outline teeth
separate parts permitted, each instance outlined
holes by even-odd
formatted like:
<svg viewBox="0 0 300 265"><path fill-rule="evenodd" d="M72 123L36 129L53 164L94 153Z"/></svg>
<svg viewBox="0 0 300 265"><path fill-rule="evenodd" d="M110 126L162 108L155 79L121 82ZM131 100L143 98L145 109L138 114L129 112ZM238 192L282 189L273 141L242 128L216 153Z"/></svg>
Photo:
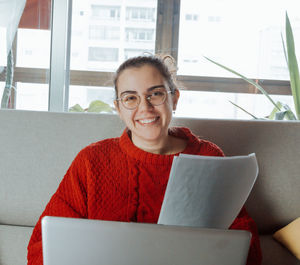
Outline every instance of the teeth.
<svg viewBox="0 0 300 265"><path fill-rule="evenodd" d="M148 119L140 120L141 123L145 124L150 123L156 120L156 118L152 118L154 119Z"/></svg>

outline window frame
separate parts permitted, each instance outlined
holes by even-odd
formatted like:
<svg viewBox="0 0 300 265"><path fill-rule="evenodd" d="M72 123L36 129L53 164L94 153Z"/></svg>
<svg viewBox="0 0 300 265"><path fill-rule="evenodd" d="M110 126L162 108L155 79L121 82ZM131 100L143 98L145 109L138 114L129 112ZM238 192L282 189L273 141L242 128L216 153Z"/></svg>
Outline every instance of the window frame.
<svg viewBox="0 0 300 265"><path fill-rule="evenodd" d="M155 51L156 54L171 54L177 62L178 54L179 24L180 12L180 0L158 0L157 7ZM262 93L246 82L239 78L210 77L202 76L196 76L178 75L177 79L179 83L179 87L189 91L225 92L238 93L260 94ZM69 85L83 85L109 87L113 86L111 80L111 76L115 73L111 72L87 71L71 70L63 77L68 81L68 73L70 77ZM50 88L51 79L57 78L56 74L51 72L53 65L51 61L50 68L51 69L18 67L14 67L14 82L15 86L19 82L48 84L50 72L49 93L49 98L52 92ZM270 95L274 94L279 95L291 95L290 81L257 79L255 82L262 84L264 88ZM60 106L54 109L49 108L49 111L66 111L68 99L68 82L62 87L60 85L60 89L49 99L55 102L52 103ZM71 15L63 18L68 26L68 33L71 29L70 20ZM10 108L15 108L16 96L13 92ZM67 3L72 6L72 0L58 0ZM14 53L16 57L16 36L13 48ZM1 75L0 81L5 81L5 76ZM71 55L65 54L68 61ZM52 11L52 18L54 17L53 10ZM71 52L66 50L65 53ZM56 0L51 0L55 3ZM56 35L56 32L51 33Z"/></svg>

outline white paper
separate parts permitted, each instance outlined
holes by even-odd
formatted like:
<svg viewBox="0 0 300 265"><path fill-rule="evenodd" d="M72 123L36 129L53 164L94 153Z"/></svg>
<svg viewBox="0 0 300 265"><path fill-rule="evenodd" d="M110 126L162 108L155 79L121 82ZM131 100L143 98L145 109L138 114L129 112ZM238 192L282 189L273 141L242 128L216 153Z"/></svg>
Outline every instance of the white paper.
<svg viewBox="0 0 300 265"><path fill-rule="evenodd" d="M258 175L258 166L255 154L251 154L247 156L223 157L216 157L189 155L182 154L178 157L174 157L169 180L166 190L158 222L159 224L174 225L226 229L230 226L240 211L245 202L248 197Z"/></svg>

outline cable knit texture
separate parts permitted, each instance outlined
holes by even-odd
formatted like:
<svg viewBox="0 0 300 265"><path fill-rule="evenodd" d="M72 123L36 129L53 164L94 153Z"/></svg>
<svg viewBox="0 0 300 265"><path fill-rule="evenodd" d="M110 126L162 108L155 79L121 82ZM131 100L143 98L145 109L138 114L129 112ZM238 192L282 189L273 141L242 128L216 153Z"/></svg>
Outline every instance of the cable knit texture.
<svg viewBox="0 0 300 265"><path fill-rule="evenodd" d="M41 229L41 218L46 215L53 216L96 219L130 222L136 222L157 223L174 155L162 155L149 153L135 147L125 129L121 137L103 140L92 144L81 150L72 163L54 195L52 197L38 221L35 227L28 246L28 265L43 265L42 252ZM188 143L183 153L210 156L223 156L221 149L211 142L199 139L186 128L170 128L169 134L178 137L187 139ZM247 265L254 265L261 264L261 253L256 225L243 208L233 223L230 228L252 231L252 238Z"/></svg>

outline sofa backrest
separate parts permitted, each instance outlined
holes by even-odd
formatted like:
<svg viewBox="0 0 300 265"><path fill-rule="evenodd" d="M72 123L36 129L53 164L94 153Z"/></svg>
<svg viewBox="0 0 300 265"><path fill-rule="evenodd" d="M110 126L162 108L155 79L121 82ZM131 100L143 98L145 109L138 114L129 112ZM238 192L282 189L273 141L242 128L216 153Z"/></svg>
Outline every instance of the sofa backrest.
<svg viewBox="0 0 300 265"><path fill-rule="evenodd" d="M9 110L0 110L0 224L4 224L34 226L43 210L75 156L84 146L102 139L119 136L125 128L117 116L109 114L93 114L59 113ZM281 122L259 121L224 120L192 119L176 118L172 125L189 127L196 135L214 142L222 148L226 155L244 155L254 152L256 153L260 170L259 177L247 202L247 207L250 214L257 222L260 232L271 232L299 216L300 210L300 165L298 156L300 147L300 122Z"/></svg>

